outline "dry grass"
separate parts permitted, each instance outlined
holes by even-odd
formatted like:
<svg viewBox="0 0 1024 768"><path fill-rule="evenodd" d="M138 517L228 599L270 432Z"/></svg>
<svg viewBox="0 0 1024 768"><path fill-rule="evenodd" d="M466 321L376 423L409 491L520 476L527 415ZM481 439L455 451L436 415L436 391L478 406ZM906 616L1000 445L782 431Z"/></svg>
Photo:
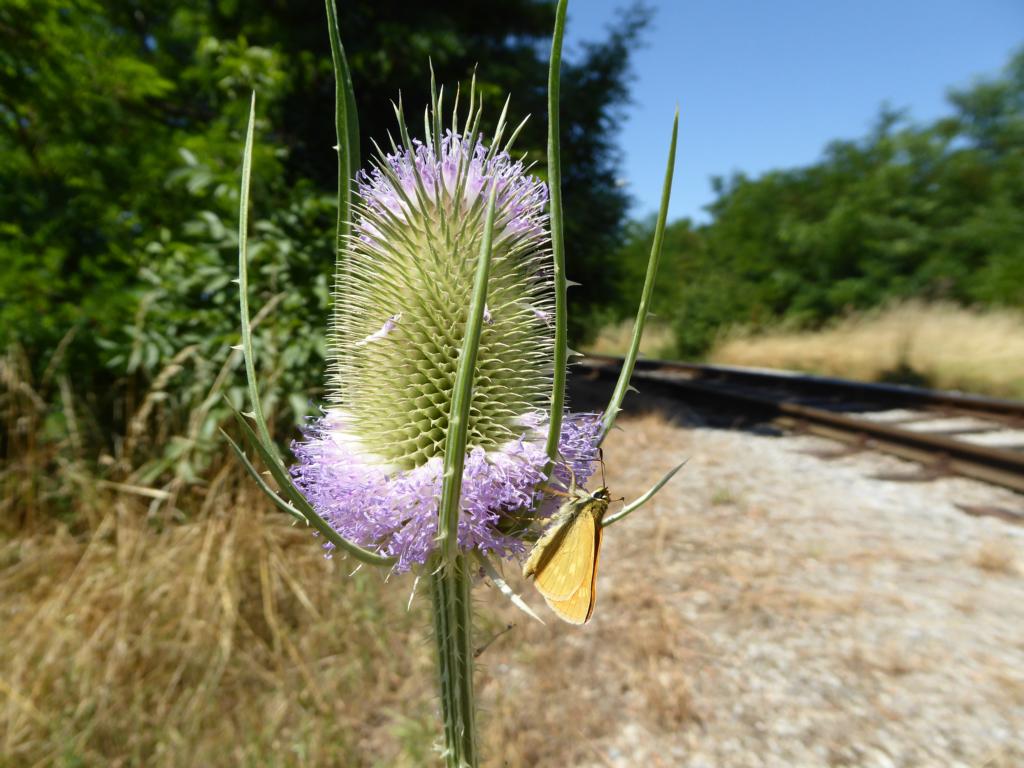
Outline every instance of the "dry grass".
<svg viewBox="0 0 1024 768"><path fill-rule="evenodd" d="M270 508L231 460L217 462L210 481L200 486L148 486L140 477L127 450L96 468L77 436L73 394L68 386L58 402L69 431L59 442L39 440L47 413L46 382L31 382L25 361L11 354L0 360L0 411L8 439L0 481L0 765L7 766L205 766L422 766L436 763L439 732L426 589L407 607L412 577L390 578L368 568L351 577L352 563L324 559L315 539ZM597 665L635 711L648 711L652 729L669 732L695 719L691 690L678 670L685 630L671 606L651 592L644 619L603 627L600 660L591 654L576 628L530 625L501 598L484 600L478 613L480 645L512 622L519 626L496 639L480 659L481 729L489 764L518 767L571 764L593 756L593 746L620 710L620 697L579 680ZM551 738L559 723L571 723L574 739ZM605 603L624 599L609 591Z"/></svg>
<svg viewBox="0 0 1024 768"><path fill-rule="evenodd" d="M517 623L514 638L490 660L483 656L486 665L480 679L481 701L486 713L483 735L492 759L486 764L514 768L555 768L568 765L602 765L609 738L620 731L624 720L632 721L639 730L672 737L702 722L690 683L690 671L699 661L701 641L680 615L677 608L650 583L635 582L607 590L601 597L602 618L582 630L549 621L544 627L519 617L499 601L488 601L489 608Z"/></svg>
<svg viewBox="0 0 1024 768"><path fill-rule="evenodd" d="M633 320L626 320L617 325L604 327L592 343L583 347L584 351L596 354L623 355L629 347L632 338ZM651 358L662 358L671 357L675 346L674 337L670 325L652 319L646 323L640 347L640 355Z"/></svg>
<svg viewBox="0 0 1024 768"><path fill-rule="evenodd" d="M366 569L351 577L351 563L323 558L315 540L266 505L231 463L201 488L183 492L155 514L149 498L125 484L92 482L79 466L74 530L56 523L29 498L0 508L0 566L0 766L24 766L204 766L420 766L437 764L438 722L425 589L406 607L413 580ZM486 767L677 765L701 748L709 765L751 765L780 749L780 764L825 764L787 760L785 749L823 745L853 764L866 764L853 746L893 720L931 736L916 703L891 717L864 704L879 686L895 680L924 703L935 698L919 681L948 667L919 655L932 647L892 628L929 619L908 597L950 570L952 560L971 572L973 547L958 538L952 558L921 556L918 538L895 539L893 523L851 515L846 528L818 527L831 502L811 515L792 483L813 479L809 473L781 471L762 456L714 446L723 434L680 430L653 414L626 420L607 442L608 486L631 499L647 488L678 455L692 462L644 511L608 531L603 550L598 611L588 627L533 623L492 590L478 586L478 645L490 643L479 659L480 726ZM985 578L986 592L971 592L971 628L990 626L1013 601L986 602L989 589L1017 590L1018 579ZM1020 702L1019 668L994 659L990 683L997 701ZM816 729L782 737L762 730L780 710L787 719L804 718ZM990 765L1009 766L1020 756L1013 746L993 744ZM543 604L510 566L510 581L541 612ZM842 696L828 704L828 684L841 682ZM7 473L5 491L29 489ZM33 488L53 484L39 468ZM974 696L975 685L956 688L959 697ZM880 616L900 623L873 629ZM959 599L950 592L931 608ZM958 725L960 735L971 736L973 725ZM941 726L964 720L942 715ZM1003 642L978 647L1005 651ZM963 517L964 526L989 524Z"/></svg>
<svg viewBox="0 0 1024 768"><path fill-rule="evenodd" d="M201 493L179 495L177 523L149 513L148 497L81 481L82 499L96 523L82 522L73 530L37 515L35 524L0 541L0 764L6 766L365 766L418 766L435 764L438 731L432 645L429 639L428 596L422 587L408 611L411 577L390 578L368 568L351 577L351 563L324 559L315 539L269 508L235 467L227 465ZM517 768L595 763L612 724L626 712L652 733L668 736L701 721L687 671L699 655L700 642L659 585L627 577L602 592L602 620L581 631L551 620L544 626L531 622L491 590L479 588L478 645L495 638L479 659L480 723L487 765ZM529 586L516 579L519 588L536 605ZM621 483L624 492L634 495L640 490Z"/></svg>
<svg viewBox="0 0 1024 768"><path fill-rule="evenodd" d="M794 369L865 380L892 380L950 389L960 389L999 396L1024 397L1024 313L1011 310L971 310L947 304L926 304L910 302L875 312L852 316L821 332L771 332L750 336L727 337L714 348L711 359L715 363Z"/></svg>
<svg viewBox="0 0 1024 768"><path fill-rule="evenodd" d="M209 490L219 502L198 519L156 531L132 501L107 497L108 513L92 533L76 537L59 528L9 540L0 550L0 763L13 766L421 765L430 753L433 731L431 655L423 599L405 611L410 582L401 578L384 588L378 572L347 578L351 565L326 561L308 532L289 526L281 514L266 515L263 503L226 482Z"/></svg>
<svg viewBox="0 0 1024 768"><path fill-rule="evenodd" d="M929 669L933 664L927 653L914 648L912 644L893 638L888 638L877 645L869 647L862 645L855 646L846 659L847 665L860 675L868 675L878 673L892 677L900 677ZM928 652L934 653L934 649L927 649Z"/></svg>
<svg viewBox="0 0 1024 768"><path fill-rule="evenodd" d="M211 488L221 510L194 521L157 531L130 499L107 498L111 510L93 533L75 537L62 528L9 540L0 550L0 762L12 766L423 766L436 762L437 717L425 590L406 611L412 580L400 577L384 584L379 572L364 570L350 579L348 562L327 561L306 531L292 527L243 488ZM596 747L624 706L666 736L700 721L686 674L699 643L676 609L653 585L619 585L602 595L603 611L612 618L628 603L629 612L584 631L549 620L545 627L529 621L499 596L480 589L477 641L482 644L512 623L513 630L496 638L479 659L481 733L489 765L517 768L571 765L598 759ZM527 584L518 586L535 603Z"/></svg>

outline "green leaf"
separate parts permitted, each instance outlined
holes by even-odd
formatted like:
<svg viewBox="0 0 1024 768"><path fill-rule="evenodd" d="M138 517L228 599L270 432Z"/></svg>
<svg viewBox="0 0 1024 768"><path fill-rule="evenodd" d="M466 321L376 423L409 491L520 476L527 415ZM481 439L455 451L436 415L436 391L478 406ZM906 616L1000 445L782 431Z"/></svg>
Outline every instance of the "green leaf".
<svg viewBox="0 0 1024 768"><path fill-rule="evenodd" d="M377 554L343 538L320 517L293 483L282 463L276 446L271 439L263 413L255 370L248 302L247 252L248 209L251 175L251 163L254 133L255 111L255 94L253 92L243 158L239 219L239 293L242 346L253 418L256 424L256 432L241 414L232 409L238 423L249 443L259 453L262 460L284 493L311 525L335 546L363 562L374 565L392 565L396 559Z"/></svg>
<svg viewBox="0 0 1024 768"><path fill-rule="evenodd" d="M390 566L396 562L396 558L384 556L362 547L342 537L324 520L316 512L295 485L278 458L264 447L259 438L242 414L232 411L248 443L258 454L285 495L305 518L308 523L338 548L366 564L380 566Z"/></svg>
<svg viewBox="0 0 1024 768"><path fill-rule="evenodd" d="M358 118L351 76L343 46L340 38L335 0L325 0L334 72L336 84L335 93L336 105L335 114L338 160L338 194L337 237L339 246L350 230L353 180L360 166Z"/></svg>
<svg viewBox="0 0 1024 768"><path fill-rule="evenodd" d="M674 170L678 130L679 112L677 107L674 119L659 213L643 288L635 322L630 346L625 356L617 383L603 417L599 444L604 441L614 424L630 384L630 380L638 354L643 331L650 309L663 243Z"/></svg>
<svg viewBox="0 0 1024 768"><path fill-rule="evenodd" d="M457 553L457 537L461 484L467 445L469 420L478 351L488 287L498 184L491 186L486 209L485 224L462 346L460 353L451 405L451 416L445 441L444 470L442 485L442 496L439 508L438 539L441 543L443 561L453 563Z"/></svg>
<svg viewBox="0 0 1024 768"><path fill-rule="evenodd" d="M671 470L664 476L650 489L644 494L626 506L617 513L605 518L602 523L602 527L606 527L621 520L642 506L648 501L666 484L671 480L674 476L687 462L688 460L681 463Z"/></svg>
<svg viewBox="0 0 1024 768"><path fill-rule="evenodd" d="M310 524L307 519L289 503L272 490L248 458L244 452L230 436L224 430L220 429L221 434L229 443L234 452L243 465L247 472L256 482L258 486L280 509L304 524Z"/></svg>
<svg viewBox="0 0 1024 768"><path fill-rule="evenodd" d="M546 451L549 458L549 473L558 452L564 408L568 356L567 333L567 287L565 271L564 226L561 187L559 113L561 55L568 0L559 0L552 40L548 84L548 182L550 201L550 221L555 299L555 329L553 359L553 381Z"/></svg>
<svg viewBox="0 0 1024 768"><path fill-rule="evenodd" d="M247 238L255 116L256 95L254 91L252 95L243 157L242 172L239 200L238 269L239 302L242 346L250 400L261 443L276 458L278 453L269 433L263 411L258 389L253 350L251 325L248 301L248 276L247 272L248 246Z"/></svg>

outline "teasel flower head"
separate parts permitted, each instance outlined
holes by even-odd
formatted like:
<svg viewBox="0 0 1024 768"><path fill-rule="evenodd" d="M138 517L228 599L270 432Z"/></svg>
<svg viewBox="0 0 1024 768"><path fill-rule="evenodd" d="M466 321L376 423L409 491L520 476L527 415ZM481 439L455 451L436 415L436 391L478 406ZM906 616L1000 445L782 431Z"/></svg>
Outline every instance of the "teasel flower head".
<svg viewBox="0 0 1024 768"><path fill-rule="evenodd" d="M549 514L554 505L543 500L549 459L545 446L553 378L554 301L546 186L510 153L511 140L502 144L504 114L495 137L487 143L478 132L480 112L471 95L469 115L461 127L455 114L451 127L441 130L439 110L427 113L424 141L410 139L401 110L397 109L402 144L377 154L370 169L359 173L351 229L340 246L329 347L329 406L293 449L299 463L291 470L296 484L319 515L346 539L397 559L396 571L425 562L436 546L445 448L450 424L453 394L484 230L488 197L495 195L490 271L470 404L457 536L459 548L510 557L523 552L522 521ZM553 482L567 481L570 470L581 483L592 473L601 426L598 414L565 414Z"/></svg>
<svg viewBox="0 0 1024 768"><path fill-rule="evenodd" d="M274 505L361 563L403 571L423 562L429 580L444 741L441 754L447 768L474 768L480 763L474 700L473 583L481 573L520 609L540 620L503 577L489 556L514 557L559 504L551 488L561 482L571 491L561 510L579 511L580 489L590 476L600 443L612 429L629 386L653 292L667 216L678 127L677 110L657 223L633 334L604 414L571 414L564 407L567 347L566 279L559 134L559 78L568 0L557 2L548 81L548 189L509 153L518 129L504 142L505 112L490 142L479 134L480 109L471 88L468 115L462 125L454 108L450 127L442 127L443 97L432 89L421 142L411 140L400 106L396 109L401 143L378 153L369 171L356 174L360 149L355 100L333 0L326 7L336 85L335 119L338 142L338 265L330 336L329 405L293 449L299 462L288 471L270 433L259 393L248 301L247 236L256 94L250 107L239 195L239 312L250 412L234 414L243 443L267 469L276 491L239 443L223 432L242 465ZM640 508L682 467L681 463L645 494L594 523L604 529ZM601 538L595 527L594 555Z"/></svg>

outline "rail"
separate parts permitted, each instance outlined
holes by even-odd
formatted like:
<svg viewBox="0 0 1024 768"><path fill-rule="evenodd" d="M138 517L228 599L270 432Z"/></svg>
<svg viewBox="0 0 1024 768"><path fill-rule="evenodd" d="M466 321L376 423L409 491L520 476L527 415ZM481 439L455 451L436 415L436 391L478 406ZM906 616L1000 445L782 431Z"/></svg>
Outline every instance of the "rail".
<svg viewBox="0 0 1024 768"><path fill-rule="evenodd" d="M654 383L672 397L691 404L772 421L782 428L808 432L860 447L881 451L920 463L928 476L955 474L989 482L1024 493L1024 402L908 386L870 383L784 371L643 359L636 364L634 379ZM617 375L622 358L588 354L579 364L600 377Z"/></svg>

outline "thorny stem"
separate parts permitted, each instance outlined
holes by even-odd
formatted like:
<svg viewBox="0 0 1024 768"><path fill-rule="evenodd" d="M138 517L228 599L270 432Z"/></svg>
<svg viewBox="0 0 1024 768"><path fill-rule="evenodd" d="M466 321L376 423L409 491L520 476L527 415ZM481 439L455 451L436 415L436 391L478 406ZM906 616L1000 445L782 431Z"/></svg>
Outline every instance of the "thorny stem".
<svg viewBox="0 0 1024 768"><path fill-rule="evenodd" d="M430 561L434 631L438 656L438 666L445 745L443 756L445 768L476 768L478 764L473 683L474 657L471 638L472 618L471 579L466 556L460 552L453 561L443 561L439 556Z"/></svg>
<svg viewBox="0 0 1024 768"><path fill-rule="evenodd" d="M471 581L465 554L458 549L457 539L461 489L466 451L469 414L488 284L498 184L493 183L486 208L484 232L451 406L452 417L445 445L444 470L438 525L440 543L439 554L431 560L435 642L438 652L438 664L445 739L444 760L448 768L477 768L477 756L473 672Z"/></svg>
<svg viewBox="0 0 1024 768"><path fill-rule="evenodd" d="M673 124L660 208L646 274L630 345L624 357L622 368L608 406L604 413L599 443L603 442L614 425L623 401L630 386L630 381L635 363L639 353L639 347L653 297L654 287L659 265L667 218L673 178L678 131L679 111L677 107Z"/></svg>
<svg viewBox="0 0 1024 768"><path fill-rule="evenodd" d="M560 438L565 396L566 368L568 360L565 258L561 184L559 109L561 52L568 4L568 0L560 0L557 7L550 59L548 86L548 181L550 200L549 224L551 235L555 297L555 334L553 356L553 381L548 433L546 446L549 462L546 472L550 474L557 452Z"/></svg>
<svg viewBox="0 0 1024 768"><path fill-rule="evenodd" d="M338 28L338 21L335 0L326 0L328 27L335 78L335 115L338 161L337 249L341 247L351 228L352 193L353 181L360 166L359 153L359 133L358 120L350 71L348 66Z"/></svg>

